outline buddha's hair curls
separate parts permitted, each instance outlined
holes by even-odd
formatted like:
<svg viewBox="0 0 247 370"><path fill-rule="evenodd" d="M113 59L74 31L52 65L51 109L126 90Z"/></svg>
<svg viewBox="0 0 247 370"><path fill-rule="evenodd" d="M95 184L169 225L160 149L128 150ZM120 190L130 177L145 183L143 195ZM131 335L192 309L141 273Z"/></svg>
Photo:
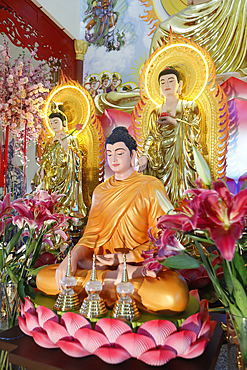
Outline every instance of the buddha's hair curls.
<svg viewBox="0 0 247 370"><path fill-rule="evenodd" d="M118 142L123 142L128 148L130 152L130 156L132 154L132 150L137 150L137 144L135 140L129 133L127 128L122 126L117 126L112 132L109 137L106 138L105 145L110 144L112 145Z"/></svg>

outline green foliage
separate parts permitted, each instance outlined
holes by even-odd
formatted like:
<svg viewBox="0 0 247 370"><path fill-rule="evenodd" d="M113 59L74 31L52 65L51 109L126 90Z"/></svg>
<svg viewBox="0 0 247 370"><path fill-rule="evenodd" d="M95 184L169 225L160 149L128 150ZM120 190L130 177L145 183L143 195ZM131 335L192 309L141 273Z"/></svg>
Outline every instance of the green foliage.
<svg viewBox="0 0 247 370"><path fill-rule="evenodd" d="M190 255L183 254L179 254L168 258L163 262L161 262L162 265L173 269L188 269L199 268L200 266L200 262L194 258L189 256Z"/></svg>

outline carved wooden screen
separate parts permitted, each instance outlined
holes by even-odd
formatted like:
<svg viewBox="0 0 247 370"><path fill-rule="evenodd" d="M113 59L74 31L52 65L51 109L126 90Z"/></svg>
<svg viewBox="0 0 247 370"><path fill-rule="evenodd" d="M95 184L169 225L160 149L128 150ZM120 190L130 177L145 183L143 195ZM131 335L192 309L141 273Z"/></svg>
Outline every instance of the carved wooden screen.
<svg viewBox="0 0 247 370"><path fill-rule="evenodd" d="M75 60L74 41L30 0L0 0L0 31L7 35L13 44L19 47L28 48L30 51L37 50L37 55L35 59L40 60L47 60L52 56L61 60L61 67L65 75L73 79L76 77L75 66Z"/></svg>

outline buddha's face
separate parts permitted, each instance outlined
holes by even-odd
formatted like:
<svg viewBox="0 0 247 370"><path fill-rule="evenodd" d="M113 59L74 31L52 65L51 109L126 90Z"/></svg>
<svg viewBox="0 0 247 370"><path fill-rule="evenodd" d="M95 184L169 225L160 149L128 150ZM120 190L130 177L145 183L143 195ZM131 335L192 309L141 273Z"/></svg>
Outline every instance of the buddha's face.
<svg viewBox="0 0 247 370"><path fill-rule="evenodd" d="M182 81L180 81L181 83L178 83L177 76L173 74L168 74L160 77L160 84L161 94L166 97L174 96L181 93L181 89L180 86L182 87Z"/></svg>
<svg viewBox="0 0 247 370"><path fill-rule="evenodd" d="M58 117L53 117L55 118L50 118L49 121L52 129L55 133L55 134L60 132L65 130L64 129L64 128L62 120Z"/></svg>
<svg viewBox="0 0 247 370"><path fill-rule="evenodd" d="M128 148L125 144L124 142L118 142L114 144L107 144L106 149L108 158L108 162L110 167L116 174L123 175L130 169L131 165L131 159L130 152Z"/></svg>

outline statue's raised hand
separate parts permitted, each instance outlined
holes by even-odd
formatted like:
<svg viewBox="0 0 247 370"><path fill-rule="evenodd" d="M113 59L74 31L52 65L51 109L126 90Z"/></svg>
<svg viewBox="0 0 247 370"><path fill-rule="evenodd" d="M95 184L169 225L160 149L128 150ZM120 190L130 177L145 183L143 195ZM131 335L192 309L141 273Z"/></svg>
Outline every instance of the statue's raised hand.
<svg viewBox="0 0 247 370"><path fill-rule="evenodd" d="M166 112L162 112L159 118L156 122L163 125L171 125L176 126L177 124L175 117L171 116L171 114Z"/></svg>

